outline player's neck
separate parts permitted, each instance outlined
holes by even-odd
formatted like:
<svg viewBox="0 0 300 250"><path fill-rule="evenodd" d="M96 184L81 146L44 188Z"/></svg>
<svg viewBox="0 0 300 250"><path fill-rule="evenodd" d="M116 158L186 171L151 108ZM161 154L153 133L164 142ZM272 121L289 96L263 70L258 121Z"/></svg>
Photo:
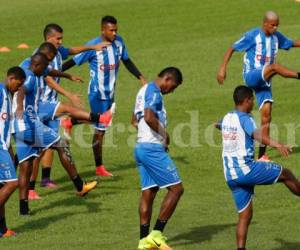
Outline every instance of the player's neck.
<svg viewBox="0 0 300 250"><path fill-rule="evenodd" d="M247 107L241 105L237 105L235 108L236 110L242 112L247 113L251 113L249 112Z"/></svg>

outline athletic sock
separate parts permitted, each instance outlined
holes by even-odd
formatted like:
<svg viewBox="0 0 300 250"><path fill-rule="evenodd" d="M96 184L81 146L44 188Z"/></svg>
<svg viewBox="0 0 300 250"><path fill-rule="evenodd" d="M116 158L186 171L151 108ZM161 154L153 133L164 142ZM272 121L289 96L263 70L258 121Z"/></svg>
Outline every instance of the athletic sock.
<svg viewBox="0 0 300 250"><path fill-rule="evenodd" d="M45 179L50 179L51 169L51 167L46 166L42 166L42 180Z"/></svg>
<svg viewBox="0 0 300 250"><path fill-rule="evenodd" d="M266 146L264 145L260 145L259 148L258 160L260 158L265 154L266 150Z"/></svg>
<svg viewBox="0 0 300 250"><path fill-rule="evenodd" d="M140 225L140 239L141 239L147 236L149 233L150 224L149 223L147 224Z"/></svg>
<svg viewBox="0 0 300 250"><path fill-rule="evenodd" d="M99 122L100 114L92 113L91 111L90 116L90 118L91 122L98 123Z"/></svg>
<svg viewBox="0 0 300 250"><path fill-rule="evenodd" d="M3 218L0 218L0 233L2 234L6 233L7 229L5 217L1 217Z"/></svg>
<svg viewBox="0 0 300 250"><path fill-rule="evenodd" d="M21 199L19 204L20 206L20 213L21 215L25 215L29 214L29 210L28 201L29 200Z"/></svg>
<svg viewBox="0 0 300 250"><path fill-rule="evenodd" d="M167 223L167 220L161 220L157 219L156 223L153 230L157 230L163 232L164 228Z"/></svg>
<svg viewBox="0 0 300 250"><path fill-rule="evenodd" d="M35 190L35 185L36 181L30 181L29 184L29 190Z"/></svg>
<svg viewBox="0 0 300 250"><path fill-rule="evenodd" d="M82 191L83 186L83 182L80 176L78 175L76 176L72 179L72 180L78 192Z"/></svg>
<svg viewBox="0 0 300 250"><path fill-rule="evenodd" d="M237 250L246 250L246 248L237 248Z"/></svg>
<svg viewBox="0 0 300 250"><path fill-rule="evenodd" d="M297 79L300 79L300 72L297 72Z"/></svg>

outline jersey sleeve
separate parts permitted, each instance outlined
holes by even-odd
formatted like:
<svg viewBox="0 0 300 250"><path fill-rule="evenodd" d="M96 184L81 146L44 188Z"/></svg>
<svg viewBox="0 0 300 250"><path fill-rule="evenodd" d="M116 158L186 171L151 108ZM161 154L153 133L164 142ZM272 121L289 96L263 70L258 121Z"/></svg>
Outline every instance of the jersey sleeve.
<svg viewBox="0 0 300 250"><path fill-rule="evenodd" d="M155 114L158 110L159 112L159 107L161 106L162 100L161 96L159 91L155 89L150 86L149 85L145 93L145 104L144 109L151 109Z"/></svg>
<svg viewBox="0 0 300 250"><path fill-rule="evenodd" d="M246 115L240 118L241 122L241 125L242 127L246 133L248 135L252 137L255 130L257 130L257 129L254 119L250 116L246 116Z"/></svg>
<svg viewBox="0 0 300 250"><path fill-rule="evenodd" d="M278 39L278 47L281 49L287 50L291 48L292 46L293 48L293 44L294 44L292 40L286 37L282 34L280 32L276 32L276 35Z"/></svg>
<svg viewBox="0 0 300 250"><path fill-rule="evenodd" d="M73 57L74 62L78 65L80 65L86 62L90 61L93 56L95 52L94 50L89 50L78 54Z"/></svg>
<svg viewBox="0 0 300 250"><path fill-rule="evenodd" d="M61 46L58 48L58 52L59 51L61 55L63 60L66 60L68 58L69 54L69 49L64 47L65 46Z"/></svg>
<svg viewBox="0 0 300 250"><path fill-rule="evenodd" d="M232 45L232 48L236 51L243 52L241 51L246 51L252 47L254 43L253 36L252 37L251 32L247 32L238 40Z"/></svg>

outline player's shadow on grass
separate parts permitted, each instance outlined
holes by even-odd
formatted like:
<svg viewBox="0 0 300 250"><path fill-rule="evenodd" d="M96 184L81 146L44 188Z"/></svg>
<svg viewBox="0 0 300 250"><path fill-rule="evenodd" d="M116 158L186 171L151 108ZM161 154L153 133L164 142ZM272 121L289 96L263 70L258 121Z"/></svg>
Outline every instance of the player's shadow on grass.
<svg viewBox="0 0 300 250"><path fill-rule="evenodd" d="M176 246L194 244L199 244L205 241L209 241L212 240L213 236L229 228L234 227L237 225L232 223L230 224L210 225L196 227L190 228L190 231L182 234L180 234L172 238L169 238L169 242L173 245Z"/></svg>
<svg viewBox="0 0 300 250"><path fill-rule="evenodd" d="M292 242L286 241L282 239L276 239L275 238L276 242L280 243L281 246L278 247L273 249L274 250L293 250L300 249L300 242Z"/></svg>

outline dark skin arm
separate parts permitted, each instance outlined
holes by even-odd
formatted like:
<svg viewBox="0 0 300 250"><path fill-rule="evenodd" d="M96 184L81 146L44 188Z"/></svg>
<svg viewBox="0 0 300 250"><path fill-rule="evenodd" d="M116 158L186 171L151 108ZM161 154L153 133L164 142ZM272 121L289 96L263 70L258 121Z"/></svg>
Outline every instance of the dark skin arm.
<svg viewBox="0 0 300 250"><path fill-rule="evenodd" d="M223 61L219 69L217 76L217 80L219 84L223 84L225 79L226 79L226 74L227 64L229 63L230 59L232 56L234 52L234 49L230 47L230 48L227 49L223 58Z"/></svg>
<svg viewBox="0 0 300 250"><path fill-rule="evenodd" d="M163 138L163 143L166 150L168 150L169 142L170 144L170 139L168 134L165 128L162 127L159 121L156 117L154 112L150 109L145 109L144 112L144 119L148 126L157 133Z"/></svg>

